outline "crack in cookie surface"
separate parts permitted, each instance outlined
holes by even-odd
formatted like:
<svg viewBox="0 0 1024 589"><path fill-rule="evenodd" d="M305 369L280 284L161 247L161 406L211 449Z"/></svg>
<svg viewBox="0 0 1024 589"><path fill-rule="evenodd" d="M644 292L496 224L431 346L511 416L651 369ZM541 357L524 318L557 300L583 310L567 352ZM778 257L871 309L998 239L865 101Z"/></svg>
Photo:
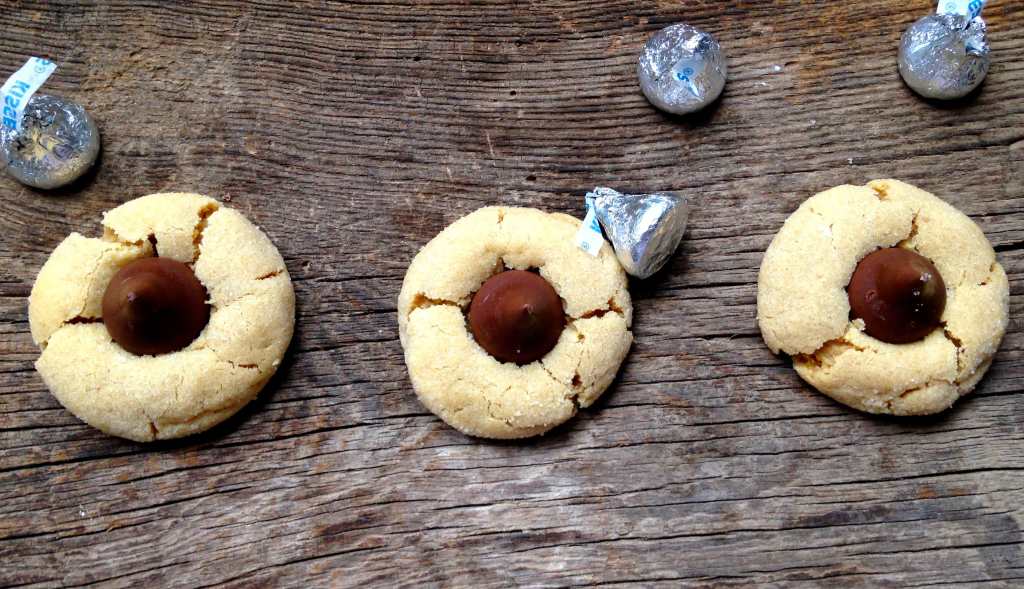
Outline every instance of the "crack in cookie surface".
<svg viewBox="0 0 1024 589"><path fill-rule="evenodd" d="M807 363L811 363L818 367L828 369L835 365L836 358L840 355L851 350L861 352L867 351L865 347L858 346L847 340L845 336L827 341L820 346L817 350L810 354L799 354L794 356L795 360Z"/></svg>
<svg viewBox="0 0 1024 589"><path fill-rule="evenodd" d="M964 357L966 351L961 339L955 336L951 330L947 325L943 325L942 327L945 338L951 343L953 344L956 349L957 361L957 372L963 371ZM956 383L959 384L959 378Z"/></svg>
<svg viewBox="0 0 1024 589"><path fill-rule="evenodd" d="M913 243L918 234L919 230L918 220L920 215L920 211L915 211L911 221L911 226L910 231L907 236L897 244L897 247L913 250L913 251L917 252L917 248Z"/></svg>
<svg viewBox="0 0 1024 589"><path fill-rule="evenodd" d="M262 281L263 280L267 280L276 277L280 275L284 272L284 269L277 269L257 277L256 280Z"/></svg>
<svg viewBox="0 0 1024 589"><path fill-rule="evenodd" d="M581 338L575 325L563 333L554 351L537 362L522 366L500 363L480 348L465 328L462 314L456 305L438 305L416 311L407 327L406 358L412 368L413 382L426 405L458 428L493 437L520 437L540 433L574 415L577 407L588 405L604 390L603 350L588 351L588 346L600 345L614 325L621 325L624 319L609 312L603 319L591 318L587 328L594 330L595 338ZM512 414L511 427L497 432L475 421L491 415L501 418ZM477 408L459 415L455 415L454 408L475 403ZM594 375L588 372L595 363L600 363ZM485 399L492 403L489 414ZM432 367L426 373L420 367ZM522 418L512 415L522 411ZM443 407L446 402L451 402L450 408ZM614 346L619 340L608 340ZM510 397L501 401L501 394Z"/></svg>
<svg viewBox="0 0 1024 589"><path fill-rule="evenodd" d="M100 238L101 240L113 243L117 243L128 246L143 246L144 240L139 240L131 241L124 238L119 235L116 230L108 226L104 225L103 228L103 232ZM155 239L155 236L150 235Z"/></svg>
<svg viewBox="0 0 1024 589"><path fill-rule="evenodd" d="M42 349L54 333L69 322L78 319L92 319L101 317L101 302L106 280L124 265L140 258L147 257L149 245L145 242L132 244L87 237L74 233L60 243L39 272L29 297L29 316L33 338Z"/></svg>
<svg viewBox="0 0 1024 589"><path fill-rule="evenodd" d="M915 210L905 237L897 242L896 246L917 251L911 242L916 236L919 230L918 223L919 211ZM829 344L844 342L851 345L843 336L822 342L816 350L810 354L798 354L793 357L811 358L820 366L818 357ZM829 242L834 252L838 252L834 242L833 223L824 215L812 207L808 207L809 211L828 225L829 233ZM863 320L851 318L844 329L843 334L847 333L851 327L856 327L863 332ZM881 192L874 186L870 186L876 194L881 202L888 200L887 186L883 186ZM849 283L841 290L846 294ZM883 244L876 247L873 251L885 246ZM857 348L858 351L865 351L864 348ZM859 264L863 257L855 261Z"/></svg>
<svg viewBox="0 0 1024 589"><path fill-rule="evenodd" d="M978 286L987 286L991 281L998 265L998 262L993 261L990 265L989 271L983 281L978 284Z"/></svg>
<svg viewBox="0 0 1024 589"><path fill-rule="evenodd" d="M211 352L218 361L225 363L235 369L260 370L259 364L245 361L239 362L226 358L222 356L220 350L213 346L205 344L203 344L190 349L193 351L200 351L207 350Z"/></svg>
<svg viewBox="0 0 1024 589"><path fill-rule="evenodd" d="M544 370L554 383L563 388L567 394L567 396L572 393L571 385L569 385L558 378L556 376L541 360L539 363L542 369Z"/></svg>
<svg viewBox="0 0 1024 589"><path fill-rule="evenodd" d="M574 408L574 414L579 412L581 408L581 404L579 400L579 392L574 391L567 399L571 402Z"/></svg>
<svg viewBox="0 0 1024 589"><path fill-rule="evenodd" d="M414 311L428 308L436 306L450 306L462 309L462 305L454 301L440 298L433 298L428 296L422 292L418 292L413 298L408 315L411 316Z"/></svg>
<svg viewBox="0 0 1024 589"><path fill-rule="evenodd" d="M220 207L215 203L208 203L201 208L198 213L199 218L193 230L193 237L192 239L194 251L192 261L193 266L197 262L201 253L201 249L203 234L209 222L209 217L213 215Z"/></svg>
<svg viewBox="0 0 1024 589"><path fill-rule="evenodd" d="M511 416L507 417L501 417L495 414L493 408L495 402L484 396L484 400L486 403L487 408L486 410L489 417L494 420L502 423L507 427L513 430L516 426L513 425L513 419ZM506 395L510 392L512 387L510 387L501 394Z"/></svg>
<svg viewBox="0 0 1024 589"><path fill-rule="evenodd" d="M102 323L103 319L100 317L94 317L76 316L62 323L65 325L89 324L93 323Z"/></svg>
<svg viewBox="0 0 1024 589"><path fill-rule="evenodd" d="M567 326L578 320L597 317L598 318L602 317L610 312L625 317L625 312L617 303L614 298L610 298L604 307L587 311L581 314L577 317L574 317L567 315Z"/></svg>
<svg viewBox="0 0 1024 589"><path fill-rule="evenodd" d="M925 384L908 389L900 393L897 397L899 399L905 399L912 394L940 385L954 385L957 383L944 380L933 380L925 383ZM896 399L890 399L890 407L892 402Z"/></svg>
<svg viewBox="0 0 1024 589"><path fill-rule="evenodd" d="M888 192L889 188L888 184L881 182L875 182L873 183L869 183L868 187L869 186L879 201L884 201L888 200L889 196Z"/></svg>
<svg viewBox="0 0 1024 589"><path fill-rule="evenodd" d="M837 248L835 243L834 222L825 215L812 207L808 207L809 212L819 218L825 225L827 229L827 237L831 248L833 252L837 252Z"/></svg>
<svg viewBox="0 0 1024 589"><path fill-rule="evenodd" d="M100 252L97 256L91 270L86 275L86 286L84 291L79 311L74 316L84 316L86 307L89 302L89 295L93 290L94 283L96 274L97 274L104 259L104 252Z"/></svg>

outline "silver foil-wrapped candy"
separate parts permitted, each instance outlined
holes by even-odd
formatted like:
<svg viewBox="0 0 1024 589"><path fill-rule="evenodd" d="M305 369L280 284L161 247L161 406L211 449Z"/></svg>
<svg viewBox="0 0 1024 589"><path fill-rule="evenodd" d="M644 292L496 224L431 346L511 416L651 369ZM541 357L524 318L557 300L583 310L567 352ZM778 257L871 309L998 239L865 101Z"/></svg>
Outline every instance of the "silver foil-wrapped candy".
<svg viewBox="0 0 1024 589"><path fill-rule="evenodd" d="M100 149L100 139L99 132L93 120L81 105L55 96L34 94L26 106L19 131L4 127L0 128L0 155L8 173L22 183L41 189L50 189L67 185L79 178L94 164Z"/></svg>
<svg viewBox="0 0 1024 589"><path fill-rule="evenodd" d="M609 188L599 187L586 195L588 209L592 210L614 248L616 255L626 272L641 279L650 277L663 267L677 248L685 231L689 214L689 203L686 197L677 193L667 192L648 194L623 194Z"/></svg>
<svg viewBox="0 0 1024 589"><path fill-rule="evenodd" d="M988 73L990 61L990 51L986 36L986 25L980 16L972 18L961 14L933 14L920 19L910 26L902 36L899 55L899 70L907 85L923 97L934 99L949 100L964 97L980 85Z"/></svg>
<svg viewBox="0 0 1024 589"><path fill-rule="evenodd" d="M637 69L641 89L649 101L659 109L676 114L688 114L702 109L714 102L722 92L726 81L727 68L726 59L719 44L711 34L687 24L676 24L660 30L647 41L639 58Z"/></svg>

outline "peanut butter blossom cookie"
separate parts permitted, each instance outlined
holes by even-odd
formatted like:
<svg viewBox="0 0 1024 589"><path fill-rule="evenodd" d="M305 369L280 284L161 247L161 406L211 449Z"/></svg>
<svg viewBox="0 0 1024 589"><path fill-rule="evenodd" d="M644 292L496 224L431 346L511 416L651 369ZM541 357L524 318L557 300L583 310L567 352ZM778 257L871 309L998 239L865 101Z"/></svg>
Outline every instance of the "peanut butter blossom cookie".
<svg viewBox="0 0 1024 589"><path fill-rule="evenodd" d="M764 255L758 282L758 320L764 340L773 352L789 354L799 375L823 393L846 405L868 412L901 415L921 415L942 412L975 387L990 366L1008 324L1008 279L989 242L976 224L946 202L911 185L893 180L877 180L865 186L839 186L809 198L790 216Z"/></svg>
<svg viewBox="0 0 1024 589"><path fill-rule="evenodd" d="M42 352L35 366L56 398L79 418L106 433L138 441L175 438L204 431L229 417L255 397L277 369L293 333L295 308L293 288L282 257L266 235L239 213L199 194L172 193L140 197L104 214L104 232L101 238L88 238L73 232L56 248L38 274L28 302L32 336Z"/></svg>
<svg viewBox="0 0 1024 589"><path fill-rule="evenodd" d="M487 207L465 216L446 228L419 252L408 269L398 301L400 336L414 389L425 406L455 428L469 435L491 438L522 438L541 434L572 417L580 407L589 407L612 382L632 343L632 310L626 276L609 244L603 243L597 256L591 256L576 246L574 238L581 221L563 214L550 214L534 209Z"/></svg>

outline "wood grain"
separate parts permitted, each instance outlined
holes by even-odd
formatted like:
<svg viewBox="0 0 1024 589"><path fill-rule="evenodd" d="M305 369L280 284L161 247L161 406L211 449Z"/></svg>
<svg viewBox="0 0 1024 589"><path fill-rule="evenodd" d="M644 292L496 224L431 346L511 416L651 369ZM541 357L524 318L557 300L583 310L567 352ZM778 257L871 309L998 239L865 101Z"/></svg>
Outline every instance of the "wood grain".
<svg viewBox="0 0 1024 589"><path fill-rule="evenodd" d="M0 180L0 586L206 587L654 585L700 587L1018 587L1024 584L1024 395L1024 199L1024 5L1013 0L991 0L985 11L995 60L980 94L945 107L922 102L900 82L894 60L901 30L934 7L934 1L767 2L559 1L161 2L3 2L0 71L13 71L29 54L50 57L61 65L46 90L84 103L101 125L104 152L97 172L72 189L47 194ZM272 235L285 257L298 295L298 333L281 373L254 404L217 429L193 439L145 446L107 437L78 422L51 397L32 367L37 354L28 332L25 297L49 252L72 230L97 234L101 212L133 197L164 190L198 191L228 200ZM395 301L406 266L419 247L455 218L486 204L507 203L581 215L581 196L598 184L625 190L681 189L696 201L687 240L666 271L634 285L637 340L618 381L597 406L536 442L494 443L465 438L425 411L411 391L397 338ZM1011 327L990 374L972 396L941 417L915 420L878 419L849 411L811 390L762 344L755 322L756 273L770 238L803 199L832 185L897 177L931 190L973 216L993 242L1011 279ZM634 57L652 32L681 19L714 32L728 53L731 77L722 100L707 112L685 119L652 110L635 85Z"/></svg>

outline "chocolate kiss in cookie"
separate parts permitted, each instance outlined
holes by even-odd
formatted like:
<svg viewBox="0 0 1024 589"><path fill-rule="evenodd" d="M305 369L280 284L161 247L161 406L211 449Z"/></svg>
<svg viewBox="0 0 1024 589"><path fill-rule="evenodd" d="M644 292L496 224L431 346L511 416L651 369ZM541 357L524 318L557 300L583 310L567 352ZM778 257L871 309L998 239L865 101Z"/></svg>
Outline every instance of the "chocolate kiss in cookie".
<svg viewBox="0 0 1024 589"><path fill-rule="evenodd" d="M206 291L191 269L183 263L167 258L155 257L135 261L122 268L113 278L106 289L102 303L103 321L112 339L128 351L137 355L157 355L182 349L196 338L208 322L210 312L206 300Z"/></svg>
<svg viewBox="0 0 1024 589"><path fill-rule="evenodd" d="M912 251L901 248L885 248L873 252L860 261L852 276L848 289L848 295L853 317L864 320L866 333L884 342L895 344L909 343L923 338L940 325L946 302L946 289L942 277L931 261Z"/></svg>
<svg viewBox="0 0 1024 589"><path fill-rule="evenodd" d="M530 271L510 270L498 274L487 280L473 297L469 311L469 325L476 340L490 355L503 362L513 362L521 365L530 363L543 357L555 346L565 325L563 306L559 295L545 279Z"/></svg>

